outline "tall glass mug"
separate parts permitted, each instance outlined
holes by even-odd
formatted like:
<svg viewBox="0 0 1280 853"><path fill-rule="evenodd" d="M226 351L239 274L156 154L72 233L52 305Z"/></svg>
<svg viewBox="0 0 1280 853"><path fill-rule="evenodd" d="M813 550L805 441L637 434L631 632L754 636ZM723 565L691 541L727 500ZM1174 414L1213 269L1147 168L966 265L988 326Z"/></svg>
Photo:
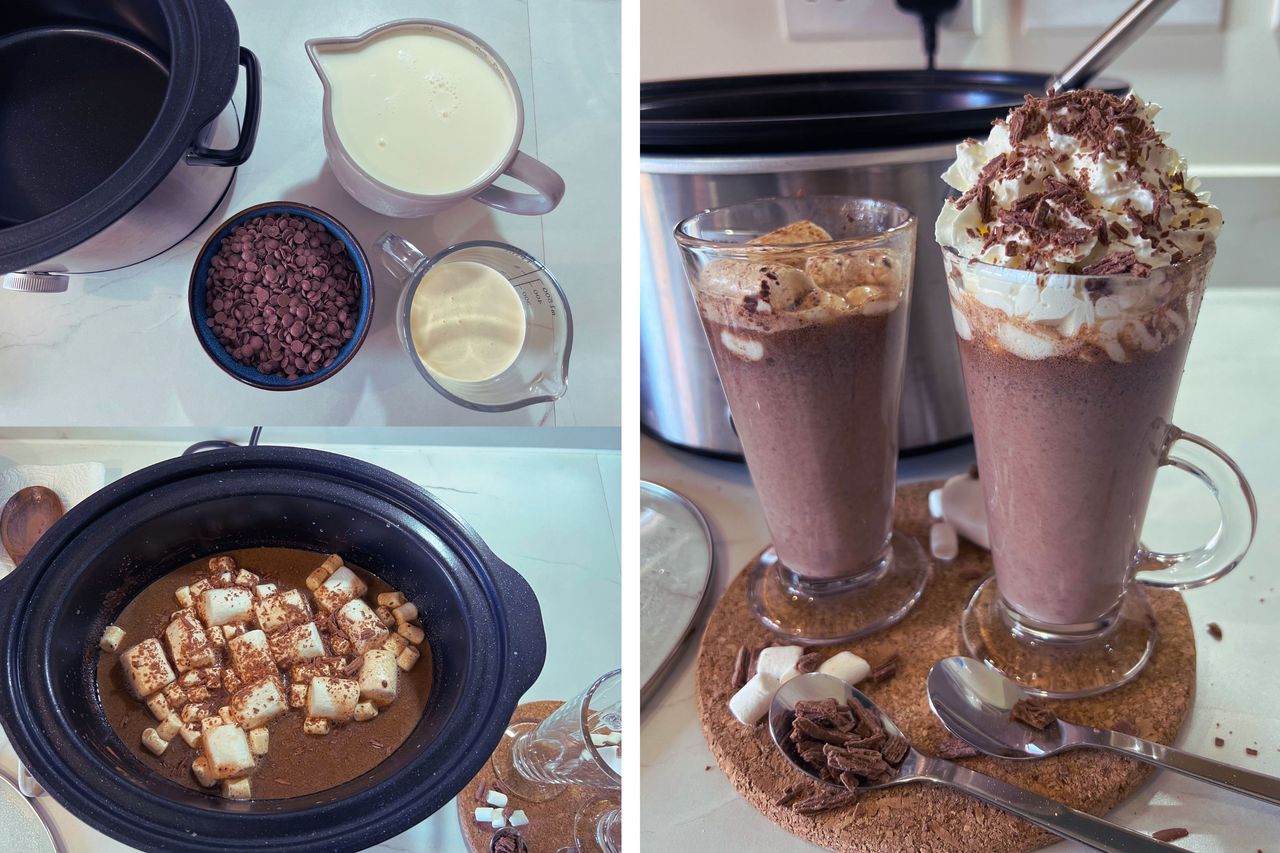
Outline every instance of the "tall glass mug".
<svg viewBox="0 0 1280 853"><path fill-rule="evenodd" d="M1191 259L1142 277L1038 274L967 260L944 248L949 290L971 412L995 574L976 591L963 616L963 634L968 650L1040 696L1071 697L1101 693L1135 678L1149 658L1155 642L1155 621L1142 586L1187 589L1209 583L1233 569L1248 550L1257 523L1252 491L1234 462L1208 442L1169 423L1213 255L1212 247ZM1146 549L1139 539L1157 469L1167 464L1198 477L1219 501L1220 527L1202 548L1171 555Z"/></svg>
<svg viewBox="0 0 1280 853"><path fill-rule="evenodd" d="M917 220L905 209L889 202L843 197L766 199L700 213L681 223L674 232L773 542L748 573L749 602L757 616L775 632L806 643L832 643L873 632L901 619L919 598L931 567L917 541L892 529L898 428Z"/></svg>

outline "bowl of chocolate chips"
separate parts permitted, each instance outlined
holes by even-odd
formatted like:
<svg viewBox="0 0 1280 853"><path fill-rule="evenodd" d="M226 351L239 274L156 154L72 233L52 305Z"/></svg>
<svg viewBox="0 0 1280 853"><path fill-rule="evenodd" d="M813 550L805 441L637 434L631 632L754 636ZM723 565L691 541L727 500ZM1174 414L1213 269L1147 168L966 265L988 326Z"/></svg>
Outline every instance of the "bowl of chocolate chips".
<svg viewBox="0 0 1280 853"><path fill-rule="evenodd" d="M247 385L268 390L292 390L313 386L333 376L349 362L365 340L372 316L374 296L370 266L356 239L342 224L324 211L294 202L278 201L243 209L220 225L201 249L189 283L189 306L194 329L203 348L222 370Z"/></svg>

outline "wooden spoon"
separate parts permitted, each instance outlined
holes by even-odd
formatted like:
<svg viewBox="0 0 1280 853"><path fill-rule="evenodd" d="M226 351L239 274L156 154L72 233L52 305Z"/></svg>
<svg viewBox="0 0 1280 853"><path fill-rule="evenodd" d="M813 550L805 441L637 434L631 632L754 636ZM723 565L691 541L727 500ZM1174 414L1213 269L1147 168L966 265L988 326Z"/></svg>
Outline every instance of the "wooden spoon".
<svg viewBox="0 0 1280 853"><path fill-rule="evenodd" d="M0 543L16 565L20 564L43 534L66 512L57 493L43 486L32 486L21 489L12 496L0 511Z"/></svg>

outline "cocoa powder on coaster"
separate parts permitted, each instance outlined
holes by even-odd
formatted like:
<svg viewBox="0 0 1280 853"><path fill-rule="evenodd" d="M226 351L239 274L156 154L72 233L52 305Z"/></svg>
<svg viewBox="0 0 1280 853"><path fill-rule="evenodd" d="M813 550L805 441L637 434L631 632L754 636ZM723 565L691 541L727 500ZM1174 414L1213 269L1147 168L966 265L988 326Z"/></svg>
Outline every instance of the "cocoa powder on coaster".
<svg viewBox="0 0 1280 853"><path fill-rule="evenodd" d="M206 281L206 324L234 360L263 374L294 380L333 365L342 346L353 337L360 310L358 271L344 244L319 221L296 216L263 215L244 221L222 239L213 257Z"/></svg>

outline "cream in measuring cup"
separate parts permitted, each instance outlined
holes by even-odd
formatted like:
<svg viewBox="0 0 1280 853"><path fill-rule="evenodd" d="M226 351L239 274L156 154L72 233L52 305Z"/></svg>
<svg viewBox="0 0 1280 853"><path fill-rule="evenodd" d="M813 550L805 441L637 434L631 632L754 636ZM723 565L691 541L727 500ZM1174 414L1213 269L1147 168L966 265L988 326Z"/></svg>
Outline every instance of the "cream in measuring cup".
<svg viewBox="0 0 1280 853"><path fill-rule="evenodd" d="M462 382L477 382L494 378L508 369L520 354L526 335L526 315L520 297L503 275L489 266L471 261L455 261L435 265L424 275L413 295L409 316L410 334L419 359L430 372Z"/></svg>

